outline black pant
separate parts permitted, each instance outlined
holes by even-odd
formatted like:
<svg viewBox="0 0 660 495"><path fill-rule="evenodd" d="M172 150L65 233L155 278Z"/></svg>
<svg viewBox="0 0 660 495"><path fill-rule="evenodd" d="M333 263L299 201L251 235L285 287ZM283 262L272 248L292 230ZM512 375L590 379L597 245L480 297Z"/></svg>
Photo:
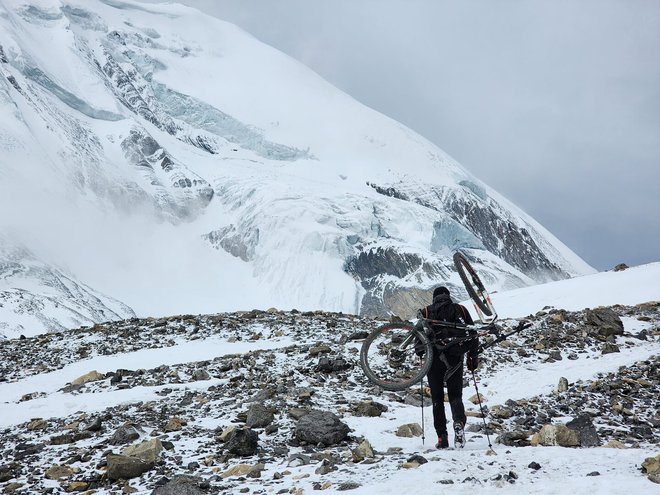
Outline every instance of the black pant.
<svg viewBox="0 0 660 495"><path fill-rule="evenodd" d="M445 356L446 364L436 351L434 354L432 365L427 375L432 397L433 407L434 426L438 436L447 433L445 409L444 408L444 389L443 384L448 367L451 374L446 380L448 396L452 414L453 421L465 424L466 420L465 411L462 400L463 378L463 354Z"/></svg>

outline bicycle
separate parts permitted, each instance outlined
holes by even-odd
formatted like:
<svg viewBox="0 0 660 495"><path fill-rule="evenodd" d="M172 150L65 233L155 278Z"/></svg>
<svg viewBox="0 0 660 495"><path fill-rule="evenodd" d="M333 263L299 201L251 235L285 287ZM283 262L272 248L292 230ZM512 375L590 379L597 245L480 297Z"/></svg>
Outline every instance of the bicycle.
<svg viewBox="0 0 660 495"><path fill-rule="evenodd" d="M458 345L488 334L497 336L493 341L479 346L479 352L530 326L525 322L521 322L511 333L502 334L500 328L495 325L497 315L485 287L463 254L458 252L454 256L454 262L479 315L484 322L472 325L463 325L455 323L419 318L417 324L406 322L394 322L383 325L373 331L365 340L360 351L360 364L367 378L373 383L388 391L401 391L421 381L431 367L434 353L444 351L453 346ZM435 331L433 327L447 330L446 334L455 334L450 337L441 337L442 332ZM484 315L491 317L485 320Z"/></svg>
<svg viewBox="0 0 660 495"><path fill-rule="evenodd" d="M493 322L483 325L461 325L442 321L420 318L416 324L405 322L396 322L383 325L376 329L365 339L360 352L360 364L367 378L373 383L388 391L400 391L412 386L421 381L428 372L432 364L434 353L441 352L489 333L497 333L498 329ZM464 332L466 336L441 337L438 329L453 330L457 333Z"/></svg>

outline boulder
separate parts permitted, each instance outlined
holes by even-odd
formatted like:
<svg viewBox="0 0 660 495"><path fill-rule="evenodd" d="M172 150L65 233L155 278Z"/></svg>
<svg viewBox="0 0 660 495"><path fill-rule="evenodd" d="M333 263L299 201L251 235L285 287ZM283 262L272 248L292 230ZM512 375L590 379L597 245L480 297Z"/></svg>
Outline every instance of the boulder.
<svg viewBox="0 0 660 495"><path fill-rule="evenodd" d="M255 455L258 448L258 434L249 428L236 428L227 437L225 444L226 449L231 453L242 457Z"/></svg>
<svg viewBox="0 0 660 495"><path fill-rule="evenodd" d="M70 477L74 474L74 470L67 466L54 466L48 469L47 469L44 475L45 478L51 480L56 480L62 478L66 478Z"/></svg>
<svg viewBox="0 0 660 495"><path fill-rule="evenodd" d="M423 431L420 425L416 423L412 423L408 424L400 425L396 432L396 436L403 437L407 438L418 437L422 435Z"/></svg>
<svg viewBox="0 0 660 495"><path fill-rule="evenodd" d="M504 406L496 405L490 409L490 415L496 418L501 419L507 419L512 417L514 413L512 409Z"/></svg>
<svg viewBox="0 0 660 495"><path fill-rule="evenodd" d="M236 464L221 474L221 478L225 479L230 477L245 476L252 470L252 466L248 464Z"/></svg>
<svg viewBox="0 0 660 495"><path fill-rule="evenodd" d="M548 424L543 426L539 432L533 435L530 445L537 446L535 445L551 446L576 447L580 446L580 440L579 433L571 429L564 425L556 425Z"/></svg>
<svg viewBox="0 0 660 495"><path fill-rule="evenodd" d="M336 444L345 439L350 431L350 428L344 423L332 412L317 410L312 410L300 419L296 425L295 432L295 438L299 441L315 444L321 443L327 446Z"/></svg>
<svg viewBox="0 0 660 495"><path fill-rule="evenodd" d="M655 456L657 457L652 457L646 458L642 465L642 471L649 475L655 475L660 474L660 455Z"/></svg>
<svg viewBox="0 0 660 495"><path fill-rule="evenodd" d="M360 462L366 459L370 459L374 458L374 454L373 449L369 441L365 439L356 448L352 450L352 458L354 462Z"/></svg>
<svg viewBox="0 0 660 495"><path fill-rule="evenodd" d="M154 467L154 463L145 462L138 458L121 455L109 454L106 459L107 461L107 474L109 479L113 480L134 478L140 476Z"/></svg>
<svg viewBox="0 0 660 495"><path fill-rule="evenodd" d="M247 412L246 425L250 428L262 428L271 424L274 420L274 414L272 410L259 403L253 403L249 408Z"/></svg>
<svg viewBox="0 0 660 495"><path fill-rule="evenodd" d="M90 382L102 380L106 377L97 371L93 370L84 375L81 376L75 379L71 382L71 385L82 385Z"/></svg>
<svg viewBox="0 0 660 495"><path fill-rule="evenodd" d="M529 446L530 442L528 439L528 433L523 431L510 431L503 433L496 438L496 442L507 446L518 447L522 447Z"/></svg>
<svg viewBox="0 0 660 495"><path fill-rule="evenodd" d="M595 447L601 444L597 431L589 415L582 414L566 424L567 427L572 430L578 432L580 440L580 447Z"/></svg>
<svg viewBox="0 0 660 495"><path fill-rule="evenodd" d="M207 495L208 491L201 489L201 480L191 476L180 475L174 477L165 484L154 489L151 495Z"/></svg>
<svg viewBox="0 0 660 495"><path fill-rule="evenodd" d="M353 413L355 416L366 417L378 417L384 412L388 410L387 406L371 400L361 402L354 407Z"/></svg>
<svg viewBox="0 0 660 495"><path fill-rule="evenodd" d="M140 437L140 434L136 427L132 425L127 423L117 429L108 442L112 445L118 445L127 444L132 442Z"/></svg>
<svg viewBox="0 0 660 495"><path fill-rule="evenodd" d="M178 417L174 417L169 419L169 420L164 427L164 432L173 432L182 430L183 426L187 425L187 421Z"/></svg>
<svg viewBox="0 0 660 495"><path fill-rule="evenodd" d="M613 335L622 335L624 331L624 326L618 315L611 308L597 308L592 310L585 310L584 322L589 327L591 327L590 333L594 333L601 337L606 338Z"/></svg>
<svg viewBox="0 0 660 495"><path fill-rule="evenodd" d="M568 389L569 384L567 379L564 377L560 377L557 389L557 392L560 393L566 392Z"/></svg>
<svg viewBox="0 0 660 495"><path fill-rule="evenodd" d="M126 447L120 452L123 455L137 458L148 463L155 463L158 459L159 454L163 449L163 445L159 439L155 438L138 444Z"/></svg>

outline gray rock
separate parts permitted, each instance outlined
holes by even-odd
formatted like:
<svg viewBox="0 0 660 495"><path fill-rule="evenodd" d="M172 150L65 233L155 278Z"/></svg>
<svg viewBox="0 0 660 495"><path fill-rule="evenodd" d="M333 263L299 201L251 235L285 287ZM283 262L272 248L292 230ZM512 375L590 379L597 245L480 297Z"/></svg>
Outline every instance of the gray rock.
<svg viewBox="0 0 660 495"><path fill-rule="evenodd" d="M200 381L209 380L211 377L209 373L205 370L201 369L196 369L193 373L192 377L194 381Z"/></svg>
<svg viewBox="0 0 660 495"><path fill-rule="evenodd" d="M547 424L542 427L540 431L534 435L531 441L532 445L554 446L571 447L576 447L580 446L580 437L578 432L570 429L564 425L557 425Z"/></svg>
<svg viewBox="0 0 660 495"><path fill-rule="evenodd" d="M581 415L566 424L567 427L579 433L580 443L581 447L595 447L601 444L597 431L589 415Z"/></svg>
<svg viewBox="0 0 660 495"><path fill-rule="evenodd" d="M362 486L358 483L354 482L343 482L338 485L337 490L340 491L344 491L356 489Z"/></svg>
<svg viewBox="0 0 660 495"><path fill-rule="evenodd" d="M321 443L327 446L336 444L345 439L350 431L350 428L344 423L333 413L325 411L316 410L312 410L300 419L296 425L295 432L295 436L296 440L313 444L317 444Z"/></svg>
<svg viewBox="0 0 660 495"><path fill-rule="evenodd" d="M110 439L109 442L112 445L120 445L127 444L132 442L140 437L140 433L134 426L129 424L125 424L116 430L116 431Z"/></svg>
<svg viewBox="0 0 660 495"><path fill-rule="evenodd" d="M147 463L154 463L157 461L160 454L163 449L163 445L159 439L155 438L138 444L125 447L121 452L122 455L137 458Z"/></svg>
<svg viewBox="0 0 660 495"><path fill-rule="evenodd" d="M250 428L262 428L271 424L274 419L274 414L272 410L259 403L253 403L249 408L247 412L246 425Z"/></svg>
<svg viewBox="0 0 660 495"><path fill-rule="evenodd" d="M610 308L598 308L591 310L585 310L585 324L595 329L594 333L602 337L608 337L612 335L622 335L624 331L624 327L622 322L618 315Z"/></svg>
<svg viewBox="0 0 660 495"><path fill-rule="evenodd" d="M101 418L97 416L85 427L85 430L92 432L97 432L101 430L102 428L102 422Z"/></svg>
<svg viewBox="0 0 660 495"><path fill-rule="evenodd" d="M366 417L378 417L384 412L388 410L387 406L371 400L361 402L355 407L353 412L355 416Z"/></svg>
<svg viewBox="0 0 660 495"><path fill-rule="evenodd" d="M233 454L244 457L256 454L258 447L258 434L249 428L240 428L234 430L228 435L225 446L228 451Z"/></svg>
<svg viewBox="0 0 660 495"><path fill-rule="evenodd" d="M198 478L182 475L184 476L176 476L162 486L158 487L152 491L152 495L205 495L208 493L200 487L200 479Z"/></svg>
<svg viewBox="0 0 660 495"><path fill-rule="evenodd" d="M138 458L121 455L109 454L106 459L107 461L107 474L109 479L113 480L134 478L140 476L154 467L154 462L145 462Z"/></svg>
<svg viewBox="0 0 660 495"><path fill-rule="evenodd" d="M568 381L565 377L561 377L558 384L557 391L558 393L562 393L567 391L568 389Z"/></svg>
<svg viewBox="0 0 660 495"><path fill-rule="evenodd" d="M611 353L620 352L620 351L619 347L615 344L610 342L605 342L601 349L601 353L604 354L602 355Z"/></svg>
<svg viewBox="0 0 660 495"><path fill-rule="evenodd" d="M510 431L503 433L496 438L496 442L507 446L518 447L522 447L529 446L530 442L528 439L528 433L523 431Z"/></svg>

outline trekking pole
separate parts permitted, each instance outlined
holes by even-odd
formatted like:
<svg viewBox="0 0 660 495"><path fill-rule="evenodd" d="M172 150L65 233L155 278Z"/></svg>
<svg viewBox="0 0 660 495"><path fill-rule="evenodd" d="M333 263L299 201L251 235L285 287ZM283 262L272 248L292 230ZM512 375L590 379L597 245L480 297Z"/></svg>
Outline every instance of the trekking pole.
<svg viewBox="0 0 660 495"><path fill-rule="evenodd" d="M425 433L424 412L424 401L423 376L421 382L420 380L421 400L421 413L422 439L422 443L424 446L425 440Z"/></svg>
<svg viewBox="0 0 660 495"><path fill-rule="evenodd" d="M489 448L489 452L495 453L492 447L485 418L485 413L484 413L479 393L476 379L475 370L472 370L472 374L476 393L478 402L480 409L485 431L487 438Z"/></svg>

